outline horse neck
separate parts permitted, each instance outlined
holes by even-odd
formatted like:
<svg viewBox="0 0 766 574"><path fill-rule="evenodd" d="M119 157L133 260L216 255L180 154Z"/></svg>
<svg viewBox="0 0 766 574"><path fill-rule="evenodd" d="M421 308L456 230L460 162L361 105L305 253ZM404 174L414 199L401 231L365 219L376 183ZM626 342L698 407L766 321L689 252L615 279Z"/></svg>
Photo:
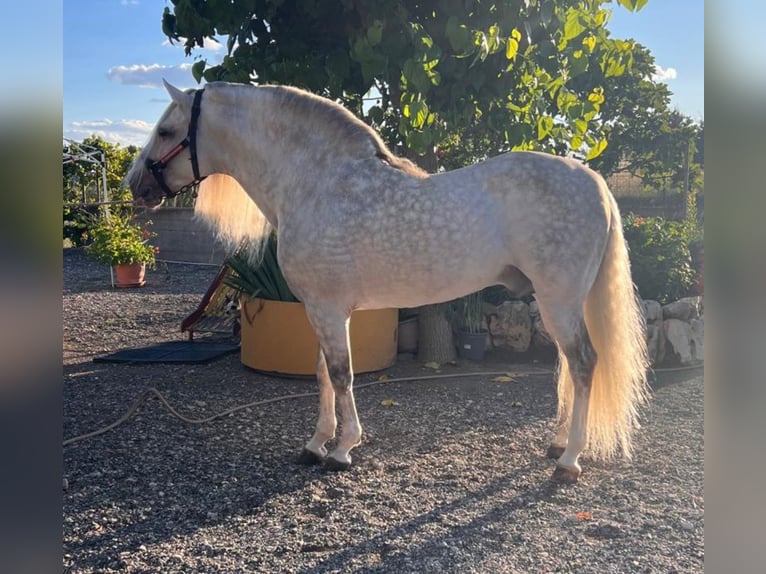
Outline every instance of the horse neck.
<svg viewBox="0 0 766 574"><path fill-rule="evenodd" d="M232 176L237 180L274 225L296 203L297 195L305 192L316 168L322 164L331 162L332 145L326 141L323 146L314 133L309 135L297 121L278 109L270 94L251 89L250 93L238 89L232 95L233 101L221 102L227 111L220 116L226 120L210 127L213 143L210 148L211 171ZM314 180L311 187L317 185Z"/></svg>

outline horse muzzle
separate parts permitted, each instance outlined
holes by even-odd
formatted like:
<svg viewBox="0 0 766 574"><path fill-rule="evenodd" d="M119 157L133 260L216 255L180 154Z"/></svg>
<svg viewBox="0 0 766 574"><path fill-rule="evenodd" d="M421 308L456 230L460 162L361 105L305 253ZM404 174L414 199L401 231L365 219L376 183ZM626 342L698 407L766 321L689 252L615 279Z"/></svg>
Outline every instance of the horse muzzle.
<svg viewBox="0 0 766 574"><path fill-rule="evenodd" d="M162 205L166 196L162 189L154 186L144 186L137 191L133 191L134 204L137 206L144 207L151 209L155 209Z"/></svg>

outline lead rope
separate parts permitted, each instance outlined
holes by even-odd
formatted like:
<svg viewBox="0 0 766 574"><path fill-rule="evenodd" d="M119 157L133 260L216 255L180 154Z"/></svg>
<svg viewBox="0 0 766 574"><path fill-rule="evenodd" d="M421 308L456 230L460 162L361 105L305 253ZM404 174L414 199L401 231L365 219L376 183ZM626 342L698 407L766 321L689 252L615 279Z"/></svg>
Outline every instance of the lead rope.
<svg viewBox="0 0 766 574"><path fill-rule="evenodd" d="M135 414L139 407L153 397L157 398L166 409L175 417L189 424L199 425L204 424L245 409L288 400L318 396L318 391L285 395L257 401L234 407L205 418L193 419L185 416L180 413L171 405L160 391L155 388L148 388L134 402L124 415L116 421L95 431L68 439L63 442L64 447L86 439L101 435L123 424ZM488 376L520 376L549 375L555 371L549 369L542 369L535 371L530 371L519 373L510 373L506 371L498 371L428 375L383 379L356 385L355 389L362 389L375 385L430 380L438 380L462 377ZM675 372L693 370L703 368L704 364L683 367L659 369L654 369L653 372Z"/></svg>
<svg viewBox="0 0 766 574"><path fill-rule="evenodd" d="M288 400L318 396L318 391L285 395L257 401L231 408L205 418L193 419L180 414L167 400L161 392L155 388L148 388L134 402L122 417L114 422L95 431L68 439L63 442L64 447L83 440L103 434L123 424L135 414L139 407L153 397L157 398L166 409L177 418L187 423L197 425L204 424L245 409ZM356 390L376 385L405 382L479 376L508 376L508 371L497 372L454 373L439 375L428 375L378 380L353 386ZM514 373L515 376L546 375L551 374L550 369L523 373Z"/></svg>

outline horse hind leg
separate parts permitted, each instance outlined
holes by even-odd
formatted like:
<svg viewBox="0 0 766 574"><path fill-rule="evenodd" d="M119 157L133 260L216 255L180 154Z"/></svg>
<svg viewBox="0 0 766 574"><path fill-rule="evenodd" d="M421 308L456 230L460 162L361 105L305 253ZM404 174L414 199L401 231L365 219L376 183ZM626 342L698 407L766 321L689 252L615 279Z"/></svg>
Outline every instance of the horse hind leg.
<svg viewBox="0 0 766 574"><path fill-rule="evenodd" d="M548 450L549 456L557 458L556 468L553 474L554 481L565 483L575 483L582 472L578 460L587 443L587 426L591 387L597 356L590 339L580 306L575 310L544 313L543 319L558 345L561 358L559 378L559 416L557 434ZM570 406L567 395L570 391L573 395ZM567 385L572 385L574 389L568 389Z"/></svg>
<svg viewBox="0 0 766 574"><path fill-rule="evenodd" d="M565 450L568 441L569 421L569 417L571 413L563 408L560 408L556 425L557 430L554 438L546 451L546 457L553 459L559 459Z"/></svg>

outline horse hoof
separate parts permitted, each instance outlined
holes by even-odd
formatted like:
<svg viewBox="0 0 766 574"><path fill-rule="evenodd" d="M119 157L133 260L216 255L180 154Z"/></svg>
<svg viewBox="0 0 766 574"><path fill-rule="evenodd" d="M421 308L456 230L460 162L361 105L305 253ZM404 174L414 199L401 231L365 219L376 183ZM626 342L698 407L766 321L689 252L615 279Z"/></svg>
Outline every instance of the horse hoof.
<svg viewBox="0 0 766 574"><path fill-rule="evenodd" d="M324 461L324 467L326 470L335 472L342 471L347 471L351 467L351 463L338 460L329 455Z"/></svg>
<svg viewBox="0 0 766 574"><path fill-rule="evenodd" d="M297 458L297 463L303 465L307 466L321 464L324 459L315 453L311 451L304 447L303 449Z"/></svg>
<svg viewBox="0 0 766 574"><path fill-rule="evenodd" d="M566 448L561 446L550 445L547 450L546 454L547 458L556 459L560 458Z"/></svg>
<svg viewBox="0 0 766 574"><path fill-rule="evenodd" d="M553 481L560 484L574 484L578 482L581 471L573 469L557 466L554 471L552 477Z"/></svg>

